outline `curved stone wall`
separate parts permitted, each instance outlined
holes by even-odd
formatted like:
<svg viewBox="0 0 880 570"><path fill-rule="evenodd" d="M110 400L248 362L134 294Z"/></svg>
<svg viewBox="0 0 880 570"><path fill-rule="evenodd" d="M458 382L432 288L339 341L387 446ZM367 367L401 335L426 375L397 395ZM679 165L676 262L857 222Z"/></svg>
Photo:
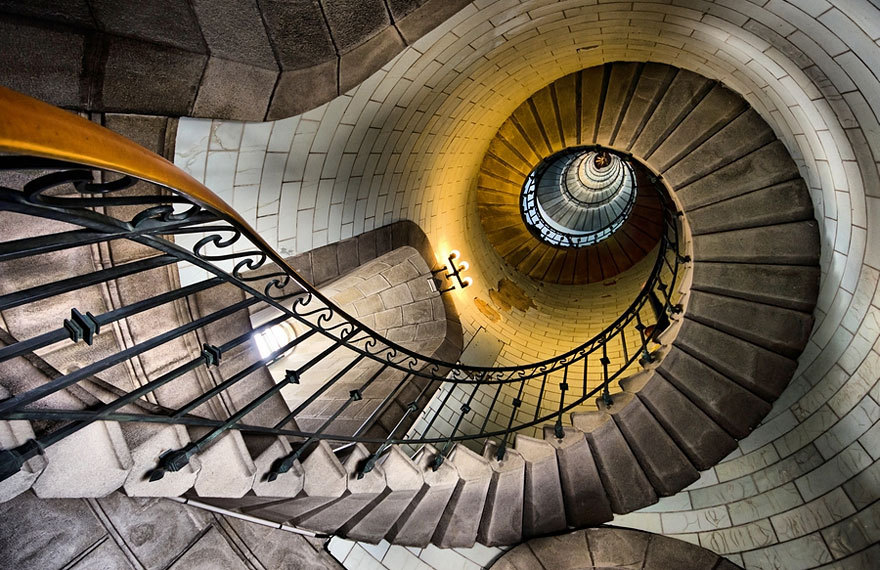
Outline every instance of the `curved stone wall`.
<svg viewBox="0 0 880 570"><path fill-rule="evenodd" d="M762 6L748 2L687 2L685 6L643 2L582 6L582 2L480 2L471 4L404 52L352 92L303 117L298 163L300 185L318 184L338 189L341 215L337 226L354 234L381 221L404 217L418 221L441 250L457 246L473 262L476 293L486 295L496 275L505 273L483 249L468 250L461 242L479 243L476 229L459 213L474 210L470 182L489 141L501 123L530 93L572 71L613 60L656 61L676 65L719 80L740 94L769 123L791 153L809 187L822 234L822 282L814 330L795 377L766 420L727 461L704 473L698 485L641 513L622 517L623 523L696 541L749 567L812 567L844 559L849 567L869 567L878 555L876 521L880 488L879 376L880 299L876 293L880 267L880 190L876 156L880 156L880 82L872 70L880 61L878 11L867 2L789 2L773 0ZM458 297L467 338L486 323ZM289 201L276 211L290 217Z"/></svg>
<svg viewBox="0 0 880 570"><path fill-rule="evenodd" d="M463 7L463 0L194 0L187 2L176 0L72 0L63 2L0 2L0 66L4 85L59 106L78 110L257 120L279 119L307 111L353 88L428 31Z"/></svg>

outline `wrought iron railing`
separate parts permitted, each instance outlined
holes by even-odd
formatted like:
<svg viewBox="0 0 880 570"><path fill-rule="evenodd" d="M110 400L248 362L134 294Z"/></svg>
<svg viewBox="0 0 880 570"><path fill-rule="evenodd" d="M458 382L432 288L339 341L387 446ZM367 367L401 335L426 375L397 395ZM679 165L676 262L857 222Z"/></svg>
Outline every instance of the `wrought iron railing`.
<svg viewBox="0 0 880 570"><path fill-rule="evenodd" d="M70 306L70 317L49 323L27 338L14 338L4 331L0 363L41 354L50 345L90 346L115 323L175 302L229 288L240 292L236 301L171 325L156 335L110 352L79 350L84 362L0 402L0 420L29 420L42 426L36 438L0 453L0 480L8 477L41 451L99 420L194 426L204 428L193 442L157 457L151 480L182 468L190 459L232 429L247 435L288 437L294 451L274 464L268 479L281 475L318 440L329 440L338 445L359 441L369 444L373 453L361 468L365 473L391 444L436 444L441 449L434 463L439 466L455 441L499 439L499 457L516 431L549 422L562 437L562 415L598 395L610 401L610 384L633 371L635 362L651 361L651 344L670 323L670 315L679 310L675 291L687 258L682 255L679 220L669 199L661 191L663 231L654 265L639 295L612 324L574 349L550 359L522 366L479 367L427 357L383 337L338 307L304 280L225 203L167 161L92 123L0 87L0 152L8 153L0 158L0 214L33 228L26 237L0 240L0 269L81 248L128 244L139 252L129 260L91 271L81 268L30 284L7 283L0 299L0 312L29 309L33 318L41 318L41 306L51 298L77 299L78 292L163 267L188 263L208 271L210 279L171 288L97 314ZM199 334L234 314L271 307L278 316L219 344L206 343L175 360L175 366L153 373L136 388L110 390L115 396L83 409L53 409L50 397L79 383L100 381L103 373L158 349L163 351L186 335ZM255 357L188 401L174 407L158 404L154 394L200 367L216 367L227 354L249 344L254 334L291 319L306 331L261 359ZM251 399L233 407L220 417L198 411L292 348L322 338L327 347ZM252 421L265 403L308 372L335 358L342 350L353 357L298 406L270 422ZM395 374L394 387L380 397L358 430L334 431L334 422L387 373ZM448 433L431 432L436 418L453 404L447 395L438 409L423 412L424 403L442 383L461 387L471 398L456 404L454 428ZM331 388L355 382L348 397L316 427L300 429L296 418ZM405 393L416 393L385 437L369 434L369 428L386 412L391 402ZM471 404L478 389L494 394L487 411L478 416ZM190 233L206 234L192 249L179 246L173 238ZM420 412L426 414L427 428L415 435L406 431ZM217 263L233 260L233 270L223 271ZM464 418L481 429L461 430ZM550 399L551 386L558 386L559 400ZM620 349L622 357L612 360L608 351Z"/></svg>

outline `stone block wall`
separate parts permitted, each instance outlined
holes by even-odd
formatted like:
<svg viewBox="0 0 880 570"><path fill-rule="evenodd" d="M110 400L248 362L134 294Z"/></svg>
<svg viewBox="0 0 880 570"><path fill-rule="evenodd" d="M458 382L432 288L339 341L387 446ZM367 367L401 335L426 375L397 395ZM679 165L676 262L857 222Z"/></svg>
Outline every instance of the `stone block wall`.
<svg viewBox="0 0 880 570"><path fill-rule="evenodd" d="M61 3L0 1L0 58L4 85L56 105L77 110L107 112L119 111L168 116L190 116L252 120L279 119L307 111L356 86L419 37L450 16L466 3L460 0L397 0L393 1L309 0L286 1L268 0L156 0L146 3L129 0L72 0Z"/></svg>

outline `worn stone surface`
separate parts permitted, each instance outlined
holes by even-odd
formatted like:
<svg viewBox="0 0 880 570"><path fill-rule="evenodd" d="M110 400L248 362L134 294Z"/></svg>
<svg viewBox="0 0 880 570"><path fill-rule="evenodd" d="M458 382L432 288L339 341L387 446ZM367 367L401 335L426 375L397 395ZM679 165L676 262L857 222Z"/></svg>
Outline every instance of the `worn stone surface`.
<svg viewBox="0 0 880 570"><path fill-rule="evenodd" d="M699 407L706 414L733 436L739 439L748 435L770 410L770 404L682 350L673 346L658 368L658 372Z"/></svg>
<svg viewBox="0 0 880 570"><path fill-rule="evenodd" d="M200 117L257 121L263 120L268 111L279 72L272 69L267 69L236 61L211 56L206 65L192 110L192 116Z"/></svg>
<svg viewBox="0 0 880 570"><path fill-rule="evenodd" d="M680 69L664 94L662 99L653 112L636 140L630 143L630 149L634 155L642 157L649 156L698 102L712 85L708 80L692 72Z"/></svg>
<svg viewBox="0 0 880 570"><path fill-rule="evenodd" d="M449 462L444 462L435 472L432 468L432 462L438 451L431 446L424 446L415 457L415 461L424 479L424 485L400 516L391 526L385 537L390 543L411 546L424 547L428 545L448 502L457 486L458 480L457 469Z"/></svg>
<svg viewBox="0 0 880 570"><path fill-rule="evenodd" d="M489 462L459 444L454 449L447 460L452 462L458 471L459 481L436 528L432 541L436 545L442 548L459 547L471 547L475 543L480 521L474 514L483 510L492 476Z"/></svg>
<svg viewBox="0 0 880 570"><path fill-rule="evenodd" d="M720 294L802 311L812 311L818 296L820 270L818 266L780 265L765 265L741 263L732 264L728 263L696 262L693 266L693 289Z"/></svg>
<svg viewBox="0 0 880 570"><path fill-rule="evenodd" d="M424 485L424 480L420 467L416 464L397 446L391 446L386 457L381 463L385 478L387 489L382 495L378 503L374 503L371 509L360 513L343 526L340 532L350 538L375 543L381 541L415 498Z"/></svg>
<svg viewBox="0 0 880 570"><path fill-rule="evenodd" d="M574 428L565 427L563 440L556 438L554 429L547 425L544 429L544 438L556 449L557 461L564 498L566 517L569 525L575 527L591 526L607 522L614 517L593 457L592 452L583 432Z"/></svg>
<svg viewBox="0 0 880 570"><path fill-rule="evenodd" d="M58 566L57 562L70 560L102 537L105 532L99 521L83 500L40 500L30 492L26 492L7 502L0 504L0 568L53 568Z"/></svg>
<svg viewBox="0 0 880 570"><path fill-rule="evenodd" d="M608 409L655 490L662 496L672 495L696 480L699 476L695 468L640 400L632 394L624 394L615 395L615 404Z"/></svg>
<svg viewBox="0 0 880 570"><path fill-rule="evenodd" d="M0 35L3 39L3 47L0 51L0 63L3 69L3 85L54 105L65 107L79 107L86 103L88 93L81 92L79 77L85 49L85 36L71 31L57 31L26 24L13 17L0 15ZM40 69L40 75L34 74L33 69Z"/></svg>
<svg viewBox="0 0 880 570"><path fill-rule="evenodd" d="M714 465L736 448L736 442L706 415L659 375L655 375L637 395L689 458L693 465L702 470Z"/></svg>
<svg viewBox="0 0 880 570"><path fill-rule="evenodd" d="M516 544L522 540L523 530L523 523L525 464L523 457L517 450L507 449L502 460L496 460L497 446L488 444L483 455L488 461L492 469L492 476L478 532L478 541L488 546Z"/></svg>
<svg viewBox="0 0 880 570"><path fill-rule="evenodd" d="M566 528L565 508L555 449L552 445L545 441L517 434L515 441L516 448L525 462L525 470L523 498L523 536L533 536L555 532Z"/></svg>
<svg viewBox="0 0 880 570"><path fill-rule="evenodd" d="M650 156L650 161L661 173L681 159L739 115L746 108L746 103L739 95L717 83L699 102L696 106Z"/></svg>
<svg viewBox="0 0 880 570"><path fill-rule="evenodd" d="M743 339L790 358L796 358L803 351L812 329L813 317L809 314L714 294L695 291L689 297L687 313L688 317L703 324Z"/></svg>
<svg viewBox="0 0 880 570"><path fill-rule="evenodd" d="M655 568L659 569L678 568L713 569L719 559L718 555L704 548L687 542L658 535L652 538L648 548L645 563L645 568Z"/></svg>
<svg viewBox="0 0 880 570"><path fill-rule="evenodd" d="M649 541L651 537L648 533L643 533L636 531L605 528L596 528L585 530L587 542L589 544L594 566L599 567L605 566L612 567L643 568Z"/></svg>
<svg viewBox="0 0 880 570"><path fill-rule="evenodd" d="M802 179L788 181L698 208L693 208L688 211L688 221L693 232L696 235L814 219L812 200Z"/></svg>
<svg viewBox="0 0 880 570"><path fill-rule="evenodd" d="M601 412L572 413L572 423L574 427L586 433L596 463L613 511L619 514L627 513L657 502L657 496L623 436L609 414Z"/></svg>
<svg viewBox="0 0 880 570"><path fill-rule="evenodd" d="M98 421L83 428L45 450L47 464L42 474L32 486L38 497L46 498L102 497L122 486L127 477L132 465L132 459L118 423Z"/></svg>
<svg viewBox="0 0 880 570"><path fill-rule="evenodd" d="M803 265L814 265L818 263L820 249L818 227L816 221L803 221L791 223L694 236L694 260L699 261L710 261L734 263L761 263Z"/></svg>
<svg viewBox="0 0 880 570"><path fill-rule="evenodd" d="M725 333L685 318L674 344L721 372L747 389L769 401L774 400L788 384L796 367L795 361ZM720 346L725 346L724 352L716 349Z"/></svg>
<svg viewBox="0 0 880 570"><path fill-rule="evenodd" d="M179 116L190 114L207 56L182 50L177 48L150 44L127 38L111 37L108 41L108 54L105 66L102 88L103 110Z"/></svg>

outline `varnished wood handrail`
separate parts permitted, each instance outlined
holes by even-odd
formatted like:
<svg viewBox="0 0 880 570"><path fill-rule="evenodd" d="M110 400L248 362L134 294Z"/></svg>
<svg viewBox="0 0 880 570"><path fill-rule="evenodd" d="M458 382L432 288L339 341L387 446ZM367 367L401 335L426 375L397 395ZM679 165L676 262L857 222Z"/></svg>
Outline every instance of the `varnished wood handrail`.
<svg viewBox="0 0 880 570"><path fill-rule="evenodd" d="M28 155L71 162L119 172L159 184L185 196L216 214L232 219L249 233L248 237L267 252L275 252L233 208L204 185L166 159L108 129L69 112L4 87L0 85L0 152ZM297 275L280 256L271 255L273 260Z"/></svg>

